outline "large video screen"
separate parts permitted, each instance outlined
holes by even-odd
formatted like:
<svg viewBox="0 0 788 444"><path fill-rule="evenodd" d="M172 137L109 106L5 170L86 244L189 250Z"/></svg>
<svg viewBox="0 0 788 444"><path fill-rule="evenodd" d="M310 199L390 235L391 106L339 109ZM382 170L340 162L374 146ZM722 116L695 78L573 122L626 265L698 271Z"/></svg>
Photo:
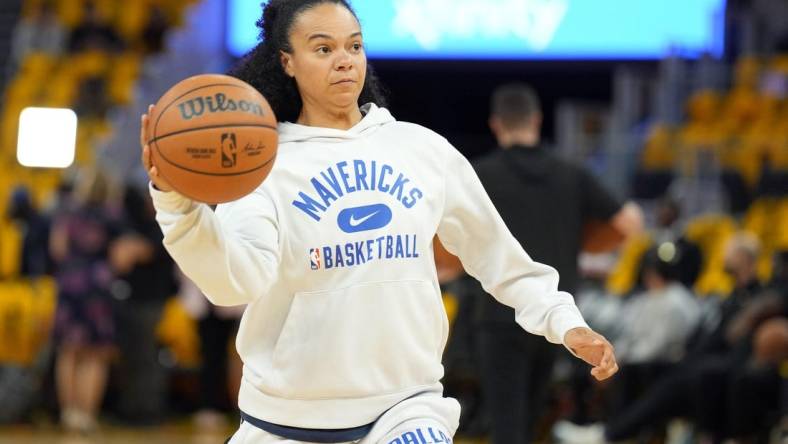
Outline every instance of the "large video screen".
<svg viewBox="0 0 788 444"><path fill-rule="evenodd" d="M402 59L656 59L671 53L693 58L705 52L720 56L723 44L725 0L356 0L351 2L361 20L367 53L370 58ZM228 0L227 49L235 56L243 55L257 43L258 33L255 23L261 12L260 0Z"/></svg>

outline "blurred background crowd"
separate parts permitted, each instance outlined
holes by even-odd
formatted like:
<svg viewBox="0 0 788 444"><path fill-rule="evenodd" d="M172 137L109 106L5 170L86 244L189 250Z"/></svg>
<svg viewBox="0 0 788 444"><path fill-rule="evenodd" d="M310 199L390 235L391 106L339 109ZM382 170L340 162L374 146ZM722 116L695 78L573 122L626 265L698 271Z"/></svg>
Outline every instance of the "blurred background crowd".
<svg viewBox="0 0 788 444"><path fill-rule="evenodd" d="M370 60L389 92L392 113L399 119L422 124L445 136L471 159L494 199L495 155L536 146L594 184L568 197L563 204L590 205L571 225L546 201L541 207L503 198L498 207L515 235L546 236L553 224L575 232L575 246L567 265L518 237L531 255L572 276L571 289L588 323L614 343L622 371L610 382L598 383L559 346L538 345L507 336L507 323L489 313L491 297L443 253L449 264L439 270L452 332L444 358L446 392L464 405L457 442L586 442L632 440L639 442L779 442L788 438L788 57L788 4L783 0L727 0L718 22L724 29L723 51L689 56L669 47L659 58L587 60L445 60L380 58ZM174 422L188 424L188 430L229 431L236 422L235 398L242 369L232 343L242 308L217 310L176 268L164 249L139 162L139 116L173 84L196 73L225 72L235 59L225 47L227 0L3 0L0 4L0 388L0 438L14 430L56 429L89 434L102 428L153 428ZM75 164L64 170L21 167L15 156L19 112L30 106L72 108L79 118ZM535 139L508 144L493 121L520 110L534 122ZM534 374L532 385L491 384L507 364L512 372ZM503 410L519 415L512 421L528 426L519 438L501 439ZM523 191L542 183L536 162L522 160ZM495 397L500 385L524 401L517 409ZM527 82L507 90L515 104L493 98L498 85ZM618 223L615 216L634 208L636 222ZM490 357L502 337L517 343ZM528 357L519 368L510 357L519 352ZM530 108L516 107L517 94Z"/></svg>

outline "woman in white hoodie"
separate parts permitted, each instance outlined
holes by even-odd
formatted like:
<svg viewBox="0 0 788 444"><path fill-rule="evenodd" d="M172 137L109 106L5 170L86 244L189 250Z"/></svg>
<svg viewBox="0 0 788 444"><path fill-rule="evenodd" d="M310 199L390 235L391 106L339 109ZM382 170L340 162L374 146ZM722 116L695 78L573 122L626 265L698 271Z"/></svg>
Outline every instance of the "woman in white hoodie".
<svg viewBox="0 0 788 444"><path fill-rule="evenodd" d="M238 200L212 209L175 193L150 162L150 150L143 139L142 161L152 181L151 192L167 249L185 272L216 305L246 305L236 344L245 366L238 400L243 421L230 443L328 442L397 443L449 443L458 423L459 403L442 395L442 353L448 334L448 321L441 302L431 244L434 234L499 301L514 308L517 320L526 330L564 346L595 367L590 371L601 380L618 370L610 343L587 327L569 294L557 291L558 275L552 268L532 261L506 228L466 159L441 136L421 126L396 121L383 106L374 77L368 71L359 22L346 0L271 0L266 4L260 22L262 41L232 73L263 92L280 121L277 162L266 181L255 191ZM142 116L143 135L148 116Z"/></svg>

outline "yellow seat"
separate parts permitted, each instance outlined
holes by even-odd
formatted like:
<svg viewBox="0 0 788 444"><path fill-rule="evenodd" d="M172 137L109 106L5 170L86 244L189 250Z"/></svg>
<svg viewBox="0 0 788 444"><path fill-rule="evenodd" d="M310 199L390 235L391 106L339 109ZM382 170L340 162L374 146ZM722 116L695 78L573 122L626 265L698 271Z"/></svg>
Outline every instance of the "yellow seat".
<svg viewBox="0 0 788 444"><path fill-rule="evenodd" d="M686 107L689 119L678 131L676 141L677 152L676 163L685 175L692 175L698 169L699 154L717 154L730 135L726 125L720 120L720 110L722 99L718 93L710 90L696 92L688 101Z"/></svg>
<svg viewBox="0 0 788 444"><path fill-rule="evenodd" d="M77 26L83 18L84 2L83 0L57 0L56 7L58 16L61 22L68 28L73 28Z"/></svg>
<svg viewBox="0 0 788 444"><path fill-rule="evenodd" d="M18 227L7 219L3 218L0 222L0 257L0 276L4 279L9 279L18 278L20 271L20 264L22 240L22 235Z"/></svg>
<svg viewBox="0 0 788 444"><path fill-rule="evenodd" d="M618 295L623 295L631 291L637 283L640 263L643 256L652 245L653 241L649 235L640 235L626 241L622 248L618 261L607 279L606 284L607 289L610 293Z"/></svg>
<svg viewBox="0 0 788 444"><path fill-rule="evenodd" d="M110 67L110 57L104 52L96 50L82 52L74 55L70 59L70 66L69 70L74 73L77 79L82 80L86 78L105 76Z"/></svg>
<svg viewBox="0 0 788 444"><path fill-rule="evenodd" d="M757 200L750 205L742 220L742 228L753 233L761 239L769 229L769 226L775 222L769 218L774 203L772 199L762 199Z"/></svg>
<svg viewBox="0 0 788 444"><path fill-rule="evenodd" d="M48 106L55 107L71 107L76 102L78 91L78 85L76 77L72 74L61 74L53 79L45 100Z"/></svg>
<svg viewBox="0 0 788 444"><path fill-rule="evenodd" d="M6 97L6 103L12 102L13 103L20 103L18 102L28 103L36 99L40 85L31 78L20 75L14 78L8 85Z"/></svg>
<svg viewBox="0 0 788 444"><path fill-rule="evenodd" d="M99 19L106 23L113 24L117 15L126 13L125 12L132 4L140 2L142 0L137 0L133 2L120 2L116 0L93 0L95 6L99 15Z"/></svg>
<svg viewBox="0 0 788 444"><path fill-rule="evenodd" d="M55 68L58 62L58 57L45 52L36 51L27 54L21 64L21 74L25 77L45 77L51 70Z"/></svg>
<svg viewBox="0 0 788 444"><path fill-rule="evenodd" d="M122 77L116 76L111 79L108 88L108 94L114 104L129 104L133 97L133 91L136 78L134 77Z"/></svg>
<svg viewBox="0 0 788 444"><path fill-rule="evenodd" d="M165 305L161 320L156 329L156 334L160 342L171 350L177 364L181 367L191 368L199 366L200 360L200 345L196 322L188 313L178 298L171 298Z"/></svg>
<svg viewBox="0 0 788 444"><path fill-rule="evenodd" d="M763 151L763 146L760 140L749 138L743 138L723 145L719 152L719 157L722 167L728 170L737 172L751 189L755 187L762 171Z"/></svg>
<svg viewBox="0 0 788 444"><path fill-rule="evenodd" d="M751 55L747 55L739 58L736 62L734 69L734 88L742 88L753 89L758 87L758 83L760 79L761 67L762 63L758 57Z"/></svg>
<svg viewBox="0 0 788 444"><path fill-rule="evenodd" d="M85 18L84 16L85 0L57 0L57 8L58 16L63 24L69 28L73 28L81 24ZM111 23L116 13L116 8L125 7L127 3L135 3L133 2L120 2L116 0L90 0L96 8L100 20L107 23Z"/></svg>
<svg viewBox="0 0 788 444"><path fill-rule="evenodd" d="M784 109L781 115L778 116L770 133L769 141L765 146L765 156L768 160L770 167L774 170L788 172L788 101L783 106Z"/></svg>
<svg viewBox="0 0 788 444"><path fill-rule="evenodd" d="M29 357L31 353L30 346L33 341L32 320L32 309L33 301L30 293L19 281L11 281L0 284L0 292L7 294L0 309L4 323L0 340L5 345L3 355L0 355L0 362L5 364L22 365L29 363Z"/></svg>
<svg viewBox="0 0 788 444"><path fill-rule="evenodd" d="M761 243L761 255L758 261L758 276L763 281L767 281L771 278L773 265L773 254L788 247L785 226L788 222L788 200L775 198L761 198L752 204L743 221L744 228L757 236Z"/></svg>
<svg viewBox="0 0 788 444"><path fill-rule="evenodd" d="M10 158L16 159L19 116L25 105L11 104L4 109L2 124L2 128L0 128L0 136L2 145L2 149L8 153Z"/></svg>
<svg viewBox="0 0 788 444"><path fill-rule="evenodd" d="M671 129L664 125L658 124L653 127L646 141L641 157L641 166L648 171L657 171L672 170L675 164L676 150L676 144L675 137Z"/></svg>
<svg viewBox="0 0 788 444"><path fill-rule="evenodd" d="M148 1L139 0L127 3L124 8L123 13L116 16L116 20L115 27L120 35L127 41L134 41L139 38L150 17L150 5Z"/></svg>
<svg viewBox="0 0 788 444"><path fill-rule="evenodd" d="M761 96L757 90L744 87L734 88L726 97L722 109L721 118L730 134L739 133L745 129L754 122L758 120L764 108L767 99Z"/></svg>
<svg viewBox="0 0 788 444"><path fill-rule="evenodd" d="M454 320L455 320L459 310L459 302L456 295L450 292L442 292L442 300L449 322L450 328L453 324Z"/></svg>
<svg viewBox="0 0 788 444"><path fill-rule="evenodd" d="M122 77L136 77L138 74L142 63L141 56L134 52L128 51L116 57L113 62L113 75L118 75Z"/></svg>
<svg viewBox="0 0 788 444"><path fill-rule="evenodd" d="M775 222L777 230L775 238L775 250L780 251L788 251L788 197L780 199L778 206L777 215Z"/></svg>
<svg viewBox="0 0 788 444"><path fill-rule="evenodd" d="M30 365L49 339L54 317L56 293L54 283L51 278L41 278L33 281L23 280L8 281L0 282L0 319L4 320L3 327L0 331L0 364L8 364L25 366Z"/></svg>
<svg viewBox="0 0 788 444"><path fill-rule="evenodd" d="M32 305L33 323L33 333L32 338L30 360L34 359L40 350L49 342L55 319L55 313L57 302L57 286L54 278L47 276L43 276L27 282L34 296Z"/></svg>
<svg viewBox="0 0 788 444"><path fill-rule="evenodd" d="M687 239L699 245L703 256L703 262L700 274L694 286L695 292L700 295L716 294L721 295L728 295L734 286L732 280L724 271L724 256L726 243L735 232L737 227L736 223L730 216L720 215L709 215L700 217L688 223L685 233Z"/></svg>

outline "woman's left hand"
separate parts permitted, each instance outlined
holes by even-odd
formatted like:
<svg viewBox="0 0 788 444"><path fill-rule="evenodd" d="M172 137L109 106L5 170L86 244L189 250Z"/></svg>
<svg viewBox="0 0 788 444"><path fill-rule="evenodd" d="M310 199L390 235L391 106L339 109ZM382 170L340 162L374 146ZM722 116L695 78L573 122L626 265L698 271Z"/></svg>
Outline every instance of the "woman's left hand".
<svg viewBox="0 0 788 444"><path fill-rule="evenodd" d="M588 328L582 327L573 329L567 332L564 339L564 344L580 358L593 366L591 373L597 380L604 380L615 374L619 368L616 362L613 346L601 335Z"/></svg>

